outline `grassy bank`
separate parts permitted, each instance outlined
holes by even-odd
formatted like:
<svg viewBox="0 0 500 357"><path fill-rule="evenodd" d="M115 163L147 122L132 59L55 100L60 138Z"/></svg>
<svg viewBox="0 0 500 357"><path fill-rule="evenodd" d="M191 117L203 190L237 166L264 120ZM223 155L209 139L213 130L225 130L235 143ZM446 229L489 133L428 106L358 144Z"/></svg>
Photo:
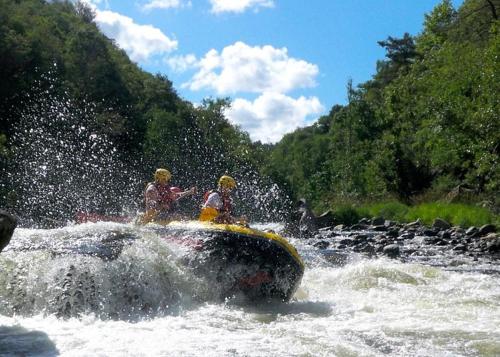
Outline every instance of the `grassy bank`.
<svg viewBox="0 0 500 357"><path fill-rule="evenodd" d="M458 203L445 203L439 202L427 203L423 203L413 206L409 206L397 201L390 201L388 202L370 203L355 205L345 205L334 207L335 216L339 222L343 222L346 224L351 224L356 222L363 217L374 217L381 216L387 219L402 222L410 222L419 219L426 225L431 225L435 218L441 218L449 222L453 225L465 227L474 226L481 226L485 224L494 224L500 228L500 215L495 214L486 208L473 205Z"/></svg>

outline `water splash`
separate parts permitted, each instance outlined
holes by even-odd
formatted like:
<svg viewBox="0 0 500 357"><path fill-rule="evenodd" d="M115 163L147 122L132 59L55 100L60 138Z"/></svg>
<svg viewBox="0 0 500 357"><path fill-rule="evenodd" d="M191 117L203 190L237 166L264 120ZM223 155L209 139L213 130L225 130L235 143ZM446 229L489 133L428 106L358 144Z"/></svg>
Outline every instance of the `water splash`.
<svg viewBox="0 0 500 357"><path fill-rule="evenodd" d="M139 185L138 175L123 161L109 136L98 131L95 104L89 103L79 104L71 98L69 94L57 88L55 74L49 73L42 77L24 104L19 125L13 138L12 146L15 169L10 168L7 174L8 181L15 191L10 194L10 203L14 212L24 219L23 223L38 223L42 222L46 225L60 224L67 220L71 220L76 211L82 210L116 212L121 213L124 207L134 209Z"/></svg>

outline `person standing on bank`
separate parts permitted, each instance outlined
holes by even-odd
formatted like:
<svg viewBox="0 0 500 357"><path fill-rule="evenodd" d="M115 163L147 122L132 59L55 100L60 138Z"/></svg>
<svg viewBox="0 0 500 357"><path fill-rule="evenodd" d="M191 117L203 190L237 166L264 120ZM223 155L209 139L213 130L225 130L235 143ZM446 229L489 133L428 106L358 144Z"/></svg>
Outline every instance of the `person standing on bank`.
<svg viewBox="0 0 500 357"><path fill-rule="evenodd" d="M154 177L154 182L148 183L145 192L145 197L146 211L140 222L144 224L151 222L158 222L179 219L179 215L175 211L178 200L188 195L192 195L196 193L196 187L183 191L176 187L172 187L169 182L172 176L168 169L160 168L156 170Z"/></svg>

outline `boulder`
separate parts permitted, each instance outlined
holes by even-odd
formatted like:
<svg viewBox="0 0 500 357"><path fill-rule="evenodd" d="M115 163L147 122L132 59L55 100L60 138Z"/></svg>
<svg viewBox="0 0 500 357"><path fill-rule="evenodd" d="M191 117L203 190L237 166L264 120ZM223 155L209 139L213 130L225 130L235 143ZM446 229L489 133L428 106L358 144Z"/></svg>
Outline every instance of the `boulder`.
<svg viewBox="0 0 500 357"><path fill-rule="evenodd" d="M381 226L385 224L385 219L382 217L374 217L371 222L372 225L375 226Z"/></svg>
<svg viewBox="0 0 500 357"><path fill-rule="evenodd" d="M433 223L432 226L433 228L441 230L446 230L451 228L451 224L448 222L440 218L436 218Z"/></svg>
<svg viewBox="0 0 500 357"><path fill-rule="evenodd" d="M7 246L10 241L13 234L14 230L17 225L17 219L12 215L6 212L7 211L0 210L0 252Z"/></svg>
<svg viewBox="0 0 500 357"><path fill-rule="evenodd" d="M386 255L389 257L394 258L400 255L400 248L398 244L391 244L386 246L385 246L382 251L384 255Z"/></svg>
<svg viewBox="0 0 500 357"><path fill-rule="evenodd" d="M479 236L485 236L489 234L490 233L494 233L496 232L496 228L495 225L489 224L485 225L482 225L484 226L480 227L478 232L479 234Z"/></svg>

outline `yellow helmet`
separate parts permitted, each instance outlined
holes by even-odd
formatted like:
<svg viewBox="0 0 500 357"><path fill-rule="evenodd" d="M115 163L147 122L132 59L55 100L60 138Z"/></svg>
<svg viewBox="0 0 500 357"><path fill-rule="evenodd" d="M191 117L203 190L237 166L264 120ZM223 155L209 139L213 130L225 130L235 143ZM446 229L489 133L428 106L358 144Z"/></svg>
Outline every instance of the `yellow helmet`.
<svg viewBox="0 0 500 357"><path fill-rule="evenodd" d="M171 178L172 175L171 175L170 171L167 170L162 168L160 168L156 170L154 176L155 181L166 182L168 182Z"/></svg>
<svg viewBox="0 0 500 357"><path fill-rule="evenodd" d="M234 189L236 186L236 181L231 177L226 175L222 175L224 176L221 176L218 182L219 186L220 186L224 188Z"/></svg>

